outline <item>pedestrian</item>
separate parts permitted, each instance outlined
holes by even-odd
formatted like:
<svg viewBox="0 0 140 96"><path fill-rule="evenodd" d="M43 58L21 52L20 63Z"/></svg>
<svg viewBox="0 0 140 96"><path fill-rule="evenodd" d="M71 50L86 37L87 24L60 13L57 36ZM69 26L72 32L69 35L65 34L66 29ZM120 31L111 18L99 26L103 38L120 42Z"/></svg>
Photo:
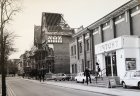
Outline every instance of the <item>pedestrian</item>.
<svg viewBox="0 0 140 96"><path fill-rule="evenodd" d="M97 77L100 77L100 74L101 70L99 66L99 64L100 63L96 62L96 71Z"/></svg>
<svg viewBox="0 0 140 96"><path fill-rule="evenodd" d="M40 69L38 74L39 76L39 80L41 83L42 75Z"/></svg>
<svg viewBox="0 0 140 96"><path fill-rule="evenodd" d="M43 69L42 72L42 79L44 83L45 77L45 73Z"/></svg>
<svg viewBox="0 0 140 96"><path fill-rule="evenodd" d="M25 77L25 73L23 73L22 75L23 79Z"/></svg>
<svg viewBox="0 0 140 96"><path fill-rule="evenodd" d="M86 82L88 86L88 80L89 80L91 84L92 82L91 81L90 72L88 68L86 67L85 71L84 72L84 76L86 76Z"/></svg>

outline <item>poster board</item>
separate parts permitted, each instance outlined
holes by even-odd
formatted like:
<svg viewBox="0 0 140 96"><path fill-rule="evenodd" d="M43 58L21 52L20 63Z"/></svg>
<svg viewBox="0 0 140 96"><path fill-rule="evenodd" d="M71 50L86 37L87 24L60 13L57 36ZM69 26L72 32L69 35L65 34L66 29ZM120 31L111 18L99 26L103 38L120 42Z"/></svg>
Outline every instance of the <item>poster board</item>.
<svg viewBox="0 0 140 96"><path fill-rule="evenodd" d="M131 70L136 70L136 58L125 58L126 67L126 71Z"/></svg>
<svg viewBox="0 0 140 96"><path fill-rule="evenodd" d="M107 87L110 88L116 87L116 82L115 78L111 78L110 77L109 82Z"/></svg>

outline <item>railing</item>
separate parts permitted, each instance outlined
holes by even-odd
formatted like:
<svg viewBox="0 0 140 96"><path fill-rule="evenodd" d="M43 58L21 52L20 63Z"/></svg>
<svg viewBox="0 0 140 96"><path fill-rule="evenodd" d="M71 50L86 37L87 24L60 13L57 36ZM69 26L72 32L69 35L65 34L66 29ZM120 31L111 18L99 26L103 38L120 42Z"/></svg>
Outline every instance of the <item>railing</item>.
<svg viewBox="0 0 140 96"><path fill-rule="evenodd" d="M107 68L105 68L101 70L101 77L103 81L103 75L107 73L106 72L105 69ZM105 72L104 73L104 71L105 71Z"/></svg>
<svg viewBox="0 0 140 96"><path fill-rule="evenodd" d="M103 69L99 72L101 73L96 73L98 74L95 78L96 80L96 84L97 82L97 78L102 78L103 81L103 75L107 73L106 72L105 70L106 68ZM104 73L104 71L105 71L105 72ZM98 75L99 75L99 76L98 77Z"/></svg>

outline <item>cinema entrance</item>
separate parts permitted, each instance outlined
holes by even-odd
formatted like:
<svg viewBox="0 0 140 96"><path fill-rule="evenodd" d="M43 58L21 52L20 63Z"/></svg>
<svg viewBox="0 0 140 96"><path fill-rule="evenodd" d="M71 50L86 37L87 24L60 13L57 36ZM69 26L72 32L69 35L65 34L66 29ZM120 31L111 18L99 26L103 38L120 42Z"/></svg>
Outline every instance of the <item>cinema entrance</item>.
<svg viewBox="0 0 140 96"><path fill-rule="evenodd" d="M117 71L116 58L116 52L111 52L106 54L105 55L105 60L106 72L106 76L117 76Z"/></svg>

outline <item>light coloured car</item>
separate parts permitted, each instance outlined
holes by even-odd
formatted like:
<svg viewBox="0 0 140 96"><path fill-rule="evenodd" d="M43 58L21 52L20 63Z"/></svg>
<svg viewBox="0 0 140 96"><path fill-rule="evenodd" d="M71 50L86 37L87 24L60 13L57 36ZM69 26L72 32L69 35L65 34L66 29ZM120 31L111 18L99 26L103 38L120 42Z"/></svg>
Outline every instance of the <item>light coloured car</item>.
<svg viewBox="0 0 140 96"><path fill-rule="evenodd" d="M140 88L140 70L138 71L127 71L125 75L124 76L121 81L123 88L127 88L127 86L134 86Z"/></svg>
<svg viewBox="0 0 140 96"><path fill-rule="evenodd" d="M61 80L65 81L67 77L66 74L62 73L57 73L59 74L55 74L51 77L56 81L58 80L61 81Z"/></svg>
<svg viewBox="0 0 140 96"><path fill-rule="evenodd" d="M84 83L86 80L86 76L84 76L84 72L79 72L81 73L77 73L76 77L75 75L75 80L76 82L80 82ZM91 76L93 75L89 76L91 77L91 80L95 79L95 76Z"/></svg>

